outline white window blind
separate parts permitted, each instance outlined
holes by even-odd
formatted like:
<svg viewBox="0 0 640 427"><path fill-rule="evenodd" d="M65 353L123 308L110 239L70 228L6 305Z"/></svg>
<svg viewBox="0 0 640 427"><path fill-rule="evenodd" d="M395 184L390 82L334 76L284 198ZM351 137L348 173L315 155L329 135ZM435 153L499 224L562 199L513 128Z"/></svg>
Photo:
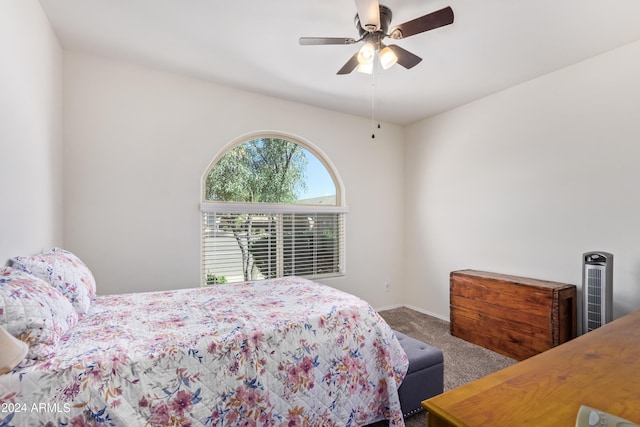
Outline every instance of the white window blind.
<svg viewBox="0 0 640 427"><path fill-rule="evenodd" d="M228 283L246 280L254 280L295 275L314 278L333 276L344 274L344 217L346 209L334 206L330 207L258 204L227 204L214 202L201 204L203 223L202 271L204 284Z"/></svg>

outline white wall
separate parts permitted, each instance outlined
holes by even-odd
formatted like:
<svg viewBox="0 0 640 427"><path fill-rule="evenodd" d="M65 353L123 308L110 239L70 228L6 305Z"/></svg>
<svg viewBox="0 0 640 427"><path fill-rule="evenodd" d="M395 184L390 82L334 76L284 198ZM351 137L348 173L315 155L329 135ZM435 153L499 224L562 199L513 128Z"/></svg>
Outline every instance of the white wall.
<svg viewBox="0 0 640 427"><path fill-rule="evenodd" d="M35 253L63 243L62 212L62 50L38 2L32 1L0 1L0 114L0 255L0 265L4 265L7 259L13 256Z"/></svg>
<svg viewBox="0 0 640 427"><path fill-rule="evenodd" d="M386 124L373 141L368 120L258 95L138 66L66 51L64 68L65 144L65 243L70 250L79 252L95 274L101 294L198 286L200 278L200 179L210 162L224 146L241 135L261 130L281 131L302 137L322 150L335 165L346 187L346 200L350 211L347 215L347 276L324 281L364 298L376 307L398 304L402 301L403 239L401 224L403 216L403 128ZM392 291L386 294L382 288L385 281L392 281Z"/></svg>
<svg viewBox="0 0 640 427"><path fill-rule="evenodd" d="M366 298L376 307L403 303L448 318L448 273L454 269L473 268L581 284L580 254L594 249L615 253L615 316L640 308L640 251L637 247L640 201L636 187L640 179L640 123L637 104L640 97L640 43L635 43L402 129L386 124L375 140L369 139L370 121L131 65L62 50L37 2L0 2L0 136L0 201L0 259L62 245L79 254L95 272L102 294L195 286L199 279L199 180L210 160L225 144L243 134L265 129L293 133L317 145L334 162L345 184L350 211L347 224L347 276L326 282ZM382 291L385 280L394 283L390 294ZM64 156L61 134L64 127Z"/></svg>
<svg viewBox="0 0 640 427"><path fill-rule="evenodd" d="M410 126L407 130L405 215L407 303L446 318L449 314L449 271L469 268L564 282L581 285L581 259L584 252L597 249L614 253L614 312L615 318L640 307L640 108L640 41Z"/></svg>

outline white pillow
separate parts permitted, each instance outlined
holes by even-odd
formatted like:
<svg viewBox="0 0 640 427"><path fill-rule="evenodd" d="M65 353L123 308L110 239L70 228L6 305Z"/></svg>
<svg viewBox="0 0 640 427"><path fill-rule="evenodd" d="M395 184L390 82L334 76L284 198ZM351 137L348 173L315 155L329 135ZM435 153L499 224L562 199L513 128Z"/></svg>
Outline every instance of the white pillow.
<svg viewBox="0 0 640 427"><path fill-rule="evenodd" d="M45 358L52 353L57 342L78 320L78 314L68 300L64 297L60 291L42 280L25 272L8 267L2 267L0 271L0 324L12 335L28 344L30 348L27 358L40 359Z"/></svg>
<svg viewBox="0 0 640 427"><path fill-rule="evenodd" d="M13 267L31 274L47 282L52 286L58 289L72 304L81 318L88 312L92 301L96 294L96 282L90 270L77 256L70 252L60 248L53 248L48 252L31 256L17 256L12 259Z"/></svg>

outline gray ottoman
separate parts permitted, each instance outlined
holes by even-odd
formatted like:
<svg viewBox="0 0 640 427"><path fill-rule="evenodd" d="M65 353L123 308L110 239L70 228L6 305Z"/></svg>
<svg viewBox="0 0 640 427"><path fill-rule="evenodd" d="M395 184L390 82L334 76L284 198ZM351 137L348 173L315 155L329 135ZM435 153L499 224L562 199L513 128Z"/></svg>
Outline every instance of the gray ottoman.
<svg viewBox="0 0 640 427"><path fill-rule="evenodd" d="M422 410L421 402L431 397L442 393L444 385L444 363L442 351L420 341L399 332L394 331L398 340L408 357L409 361L409 365L407 373L404 380L398 390L400 403L404 417L412 415Z"/></svg>

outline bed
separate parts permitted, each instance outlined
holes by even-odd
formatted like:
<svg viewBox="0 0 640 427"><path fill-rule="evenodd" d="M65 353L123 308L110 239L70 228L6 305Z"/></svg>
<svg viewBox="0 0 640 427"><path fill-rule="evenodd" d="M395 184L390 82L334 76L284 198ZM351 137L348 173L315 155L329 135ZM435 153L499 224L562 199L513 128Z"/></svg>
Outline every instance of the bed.
<svg viewBox="0 0 640 427"><path fill-rule="evenodd" d="M57 267L51 259L33 261L31 257L16 257L13 266L0 270L0 304L0 322L10 332L30 344L29 355L15 369L0 377L0 426L52 425L82 426L362 426L387 418L393 426L404 426L397 390L409 363L392 330L366 302L350 294L304 279L295 277L170 291L95 296L95 283L87 268L71 253L55 248L52 258L72 259L72 266ZM83 272L57 274L75 268ZM33 330L20 333L20 327Z"/></svg>

